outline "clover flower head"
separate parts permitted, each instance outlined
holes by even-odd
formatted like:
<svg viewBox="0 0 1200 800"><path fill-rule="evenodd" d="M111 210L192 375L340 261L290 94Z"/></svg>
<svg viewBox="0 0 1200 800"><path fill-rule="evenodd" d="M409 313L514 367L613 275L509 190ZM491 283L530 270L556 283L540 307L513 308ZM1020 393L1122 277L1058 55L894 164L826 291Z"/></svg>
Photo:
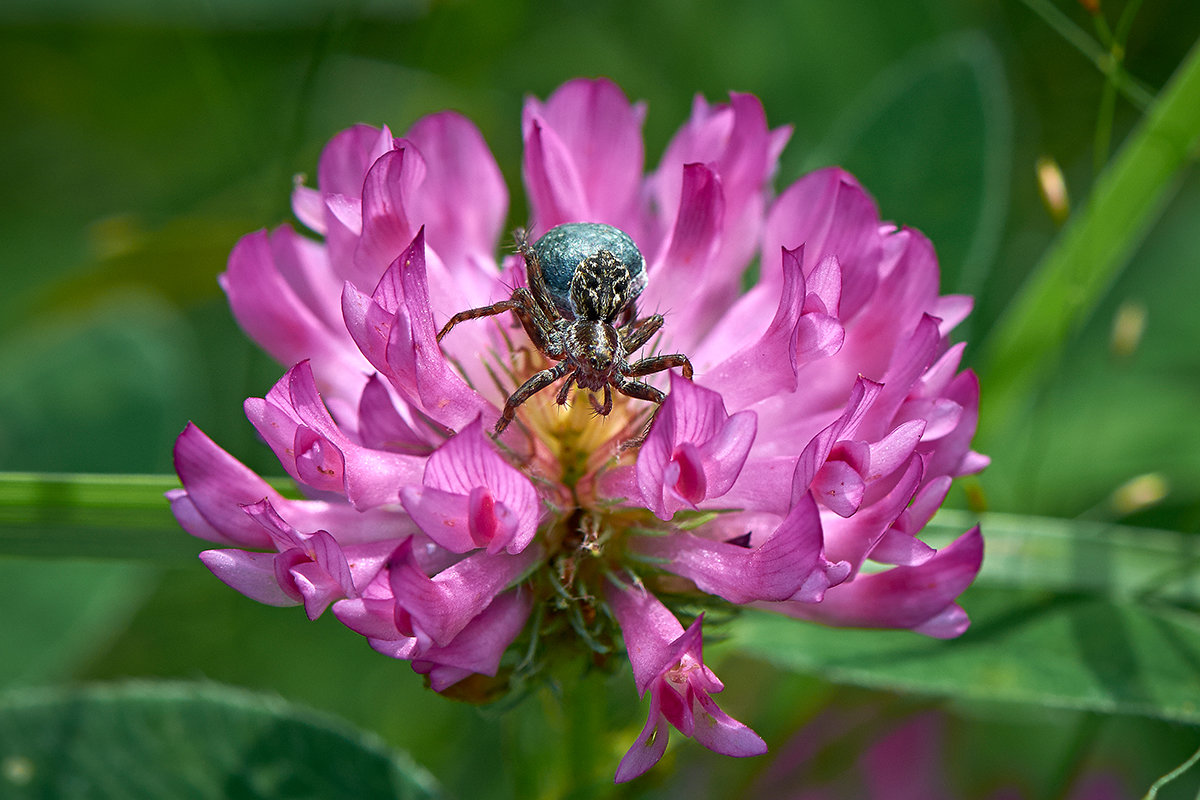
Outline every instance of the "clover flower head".
<svg viewBox="0 0 1200 800"><path fill-rule="evenodd" d="M720 753L742 756L764 752L762 739L715 705L722 684L701 657L702 609L752 606L831 625L906 628L939 638L960 635L968 619L955 600L979 570L983 544L977 528L937 552L918 537L957 476L978 471L988 462L969 448L977 421L978 385L948 333L970 311L971 298L938 295L938 267L931 244L919 232L880 221L873 200L848 173L830 168L806 175L775 196L771 181L789 129L770 129L757 98L733 93L727 103L697 102L655 169L646 174L640 129L645 111L608 80L574 80L543 100L529 99L522 115L530 233L516 254L500 255L509 199L501 173L475 126L449 111L420 119L402 136L360 124L333 137L320 157L315 187L296 182L292 209L309 234L285 227L248 234L235 246L221 280L238 323L289 370L263 397L246 400L246 415L305 495L287 499L190 424L175 445L181 487L168 495L183 528L220 546L200 556L218 578L260 603L303 606L314 619L327 609L381 653L408 661L437 691L483 702L519 685L571 652L613 665L623 642L639 693L650 696L650 720L616 772L619 781L641 774L661 758L671 727ZM546 278L573 280L585 270L568 258L553 275L545 232L578 245L566 223L612 226L636 248L632 273L633 283L589 283L615 303L579 306ZM757 261L757 282L743 292L748 267Z"/></svg>

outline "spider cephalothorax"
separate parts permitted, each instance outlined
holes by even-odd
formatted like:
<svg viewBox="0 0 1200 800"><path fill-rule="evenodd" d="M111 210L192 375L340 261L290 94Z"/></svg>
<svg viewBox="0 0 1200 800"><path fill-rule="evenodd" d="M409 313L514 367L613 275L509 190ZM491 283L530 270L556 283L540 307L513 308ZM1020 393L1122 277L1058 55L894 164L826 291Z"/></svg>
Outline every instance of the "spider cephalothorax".
<svg viewBox="0 0 1200 800"><path fill-rule="evenodd" d="M591 391L604 390L604 402L595 408L602 416L612 412L612 389L630 397L660 403L666 398L662 391L634 378L681 366L684 378L692 378L692 365L684 354L655 355L629 363L628 356L648 342L665 322L659 313L637 320L635 302L646 284L645 261L630 237L615 227L598 223L568 223L551 229L531 246L522 230L516 233L518 248L524 259L529 286L516 288L508 300L454 314L438 334L439 341L459 322L513 310L536 348L546 357L558 363L533 375L509 397L494 430L498 436L512 421L518 407L534 394L565 377L556 399L561 406L567 402L572 384Z"/></svg>

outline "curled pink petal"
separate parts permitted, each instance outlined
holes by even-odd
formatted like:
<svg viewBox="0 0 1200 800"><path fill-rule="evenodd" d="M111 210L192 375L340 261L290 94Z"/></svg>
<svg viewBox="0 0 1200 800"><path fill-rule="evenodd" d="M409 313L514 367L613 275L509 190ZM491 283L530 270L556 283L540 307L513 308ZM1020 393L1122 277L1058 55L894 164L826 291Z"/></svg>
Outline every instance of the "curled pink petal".
<svg viewBox="0 0 1200 800"><path fill-rule="evenodd" d="M428 244L453 268L462 269L474 259L490 258L507 213L508 195L502 175L480 132L468 119L454 112L441 112L424 117L413 125L405 137L420 151L427 172L419 190L410 198L414 218L421 220L429 232Z"/></svg>
<svg viewBox="0 0 1200 800"><path fill-rule="evenodd" d="M394 559L389 574L391 586L398 605L411 615L414 629L419 629L418 638L426 637L438 646L444 647L491 603L492 599L536 563L540 555L539 548L533 547L518 555L475 553L430 578L419 569L406 543Z"/></svg>
<svg viewBox="0 0 1200 800"><path fill-rule="evenodd" d="M369 299L349 283L343 289L343 309L350 334L370 361L389 381L403 399L432 420L452 428L464 426L484 411L495 415L494 407L466 384L447 361L437 344L426 279L424 233L422 228L406 249L388 268Z"/></svg>
<svg viewBox="0 0 1200 800"><path fill-rule="evenodd" d="M664 752L667 730L664 721L716 752L736 756L760 755L766 752L766 745L753 731L720 711L710 696L723 690L723 685L704 663L700 630L702 615L685 631L668 609L645 589L609 580L605 584L605 595L621 627L640 694L651 693L651 709L648 723L622 763L617 780L629 780L653 766Z"/></svg>
<svg viewBox="0 0 1200 800"><path fill-rule="evenodd" d="M445 647L432 647L421 652L419 657L413 658L413 670L430 675L431 684L435 691L442 691L470 674L496 675L504 651L525 625L532 607L532 599L530 593L517 589L497 596L485 610L475 618Z"/></svg>
<svg viewBox="0 0 1200 800"><path fill-rule="evenodd" d="M839 626L893 628L907 628L937 638L948 638L959 635L965 630L968 620L954 601L974 579L982 563L983 541L977 526L965 533L948 546L918 566L900 566L882 572L856 576L854 580L829 589L821 603L813 604L791 602L771 605L772 609L788 615Z"/></svg>
<svg viewBox="0 0 1200 800"><path fill-rule="evenodd" d="M757 422L752 411L728 415L719 394L671 374L671 390L639 455L637 463L638 482L647 505L660 519L670 519L679 508L696 506L707 499L720 497L729 491L736 481L754 440Z"/></svg>
<svg viewBox="0 0 1200 800"><path fill-rule="evenodd" d="M667 536L641 537L630 544L635 551L662 560L664 569L693 581L702 591L720 596L733 603L743 604L761 600L784 600L792 597L813 580L813 572L824 573L828 564L823 560L820 517L810 496L805 495L779 527L759 546L751 549L682 532Z"/></svg>
<svg viewBox="0 0 1200 800"><path fill-rule="evenodd" d="M543 103L533 99L527 101L523 119L527 147L525 172L534 218L542 231L562 222L588 219L628 228L637 199L643 164L642 125L644 106L630 104L621 89L606 79L568 81Z"/></svg>
<svg viewBox="0 0 1200 800"><path fill-rule="evenodd" d="M200 559L222 582L248 597L266 605L281 606L299 605L302 601L299 592L287 592L277 579L275 565L277 554L251 552L239 550L208 550L200 553Z"/></svg>
<svg viewBox="0 0 1200 800"><path fill-rule="evenodd" d="M336 424L326 409L316 388L308 362L302 362L291 369L263 399L252 398L246 402L247 416L278 455L283 465L293 477L317 489L328 491L342 491L356 507L365 509L400 500L398 487L415 479L423 468L423 459L416 456L366 448L355 443Z"/></svg>
<svg viewBox="0 0 1200 800"><path fill-rule="evenodd" d="M513 554L521 552L533 539L540 513L537 492L527 478L501 458L483 434L481 420L477 418L433 453L426 464L421 489L406 488L401 496L405 507L431 539L457 553L483 546L493 555L503 549Z"/></svg>
<svg viewBox="0 0 1200 800"><path fill-rule="evenodd" d="M330 281L324 255L313 244L285 226L271 233L260 231L243 237L231 252L226 271L219 278L238 324L278 361L288 365L304 359L315 359L321 366L321 380L328 390L347 400L358 395L365 380L365 361L345 332L336 307L328 305ZM324 271L325 285L313 285Z"/></svg>
<svg viewBox="0 0 1200 800"><path fill-rule="evenodd" d="M803 245L795 250L782 250L782 257L784 278L775 316L758 341L744 348L705 374L704 383L720 391L727 404L739 408L780 393L794 391L796 387L797 353L797 326L801 319L802 302L805 292L802 268L804 250Z"/></svg>

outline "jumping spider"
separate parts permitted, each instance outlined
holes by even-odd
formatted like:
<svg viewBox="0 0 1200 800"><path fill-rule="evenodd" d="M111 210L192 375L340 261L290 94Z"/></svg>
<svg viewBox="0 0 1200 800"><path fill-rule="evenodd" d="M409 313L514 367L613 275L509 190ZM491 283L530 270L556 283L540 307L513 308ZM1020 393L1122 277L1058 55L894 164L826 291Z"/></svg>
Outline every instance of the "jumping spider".
<svg viewBox="0 0 1200 800"><path fill-rule="evenodd" d="M645 261L630 237L615 227L598 223L570 223L554 227L531 246L524 230L515 231L518 250L525 260L529 287L517 287L508 300L454 314L437 335L438 342L460 322L513 310L533 344L546 357L558 363L531 376L508 399L493 432L498 436L513 421L517 408L537 392L566 376L556 396L557 404L565 406L573 383L588 391L604 390L603 404L592 403L601 416L612 411L612 388L629 397L661 404L666 397L662 391L635 378L681 366L684 378L692 379L693 368L685 354L654 355L630 363L626 358L648 342L665 322L659 313L637 320L635 302L646 285Z"/></svg>

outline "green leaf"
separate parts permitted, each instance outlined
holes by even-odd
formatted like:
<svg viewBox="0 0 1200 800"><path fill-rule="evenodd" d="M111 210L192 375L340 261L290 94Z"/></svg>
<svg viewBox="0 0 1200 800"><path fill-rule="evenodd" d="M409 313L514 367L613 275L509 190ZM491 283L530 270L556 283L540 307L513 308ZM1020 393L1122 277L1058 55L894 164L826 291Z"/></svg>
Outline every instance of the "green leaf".
<svg viewBox="0 0 1200 800"><path fill-rule="evenodd" d="M388 749L379 739L336 719L289 704L281 699L216 685L163 683L105 686L12 695L0 702L0 760L5 797L16 799L47 797L132 798L427 798L443 796L431 777L403 754Z"/></svg>
<svg viewBox="0 0 1200 800"><path fill-rule="evenodd" d="M1144 601L1150 598L1200 609L1200 537L1175 532L1084 521L994 513L975 515L960 511L941 510L923 532L921 538L938 548L978 521L984 533L986 552L977 585L1053 591L1065 594L1088 594L1119 601Z"/></svg>
<svg viewBox="0 0 1200 800"><path fill-rule="evenodd" d="M939 641L909 632L831 629L761 612L746 615L731 627L731 647L762 658L784 669L820 675L832 681L880 689L960 699L1029 704L1033 706L1140 715L1200 725L1200 624L1195 615L1164 607L1154 608L1081 596L1063 597L978 588L966 592L961 602L973 618L971 628L957 640Z"/></svg>
<svg viewBox="0 0 1200 800"><path fill-rule="evenodd" d="M809 160L810 166L839 163L857 176L878 201L884 217L921 230L936 243L943 272L943 287L954 292L978 292L995 258L1007 212L1012 156L1012 110L1000 57L988 38L978 32L950 35L890 66L835 121L822 144Z"/></svg>
<svg viewBox="0 0 1200 800"><path fill-rule="evenodd" d="M905 631L833 629L757 612L731 625L732 647L766 659L781 667L859 686L964 699L1008 702L1100 712L1136 714L1200 725L1200 617L1177 606L1200 607L1200 537L1166 531L1138 529L1106 524L989 513L979 520L986 542L984 564L976 583L959 601L973 619L970 629L957 640L939 641ZM921 536L936 547L948 542L977 519L966 512L943 510Z"/></svg>

